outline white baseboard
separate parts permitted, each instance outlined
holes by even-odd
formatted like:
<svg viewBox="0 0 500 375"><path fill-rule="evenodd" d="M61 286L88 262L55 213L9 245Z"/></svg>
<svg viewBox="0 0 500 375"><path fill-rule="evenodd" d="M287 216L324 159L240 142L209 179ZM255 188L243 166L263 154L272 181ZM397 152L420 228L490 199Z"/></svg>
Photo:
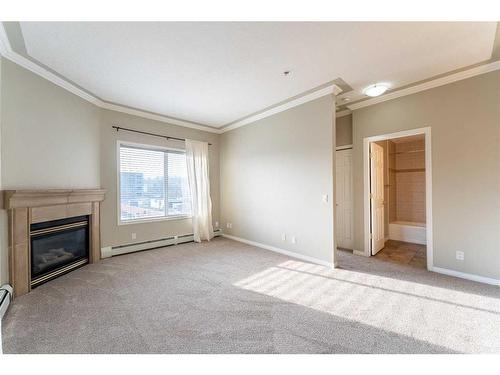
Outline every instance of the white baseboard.
<svg viewBox="0 0 500 375"><path fill-rule="evenodd" d="M184 235L173 236L161 239L146 241L142 242L111 247L105 247L101 248L101 258L106 258L119 255L158 248L170 246L184 243L193 242L194 238L193 234L186 234ZM221 235L222 231L218 229L214 231L214 236L216 237Z"/></svg>
<svg viewBox="0 0 500 375"><path fill-rule="evenodd" d="M285 255L305 261L328 267L330 268L334 268L334 264L329 262L312 257L298 253L286 250L265 244L260 243L242 238L226 234L222 234L223 237L254 246Z"/></svg>
<svg viewBox="0 0 500 375"><path fill-rule="evenodd" d="M500 286L500 280L481 276L457 271L438 267L432 267L431 271L438 273L456 277L469 280L492 285Z"/></svg>
<svg viewBox="0 0 500 375"><path fill-rule="evenodd" d="M430 271L455 277L464 279L478 282L493 285L500 286L500 280L481 276L457 271L438 267L433 267L428 271ZM366 256L366 254L362 251L357 250L353 250L354 255Z"/></svg>

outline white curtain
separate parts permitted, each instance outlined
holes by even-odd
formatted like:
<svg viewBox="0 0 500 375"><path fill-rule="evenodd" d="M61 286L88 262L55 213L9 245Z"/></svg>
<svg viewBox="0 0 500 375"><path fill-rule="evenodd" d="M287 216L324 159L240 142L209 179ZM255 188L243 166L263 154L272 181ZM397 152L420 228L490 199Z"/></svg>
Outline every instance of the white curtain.
<svg viewBox="0 0 500 375"><path fill-rule="evenodd" d="M188 180L190 191L192 208L194 241L199 242L203 240L209 240L213 238L212 213L212 205L210 195L209 166L208 149L208 143L186 139L186 153Z"/></svg>

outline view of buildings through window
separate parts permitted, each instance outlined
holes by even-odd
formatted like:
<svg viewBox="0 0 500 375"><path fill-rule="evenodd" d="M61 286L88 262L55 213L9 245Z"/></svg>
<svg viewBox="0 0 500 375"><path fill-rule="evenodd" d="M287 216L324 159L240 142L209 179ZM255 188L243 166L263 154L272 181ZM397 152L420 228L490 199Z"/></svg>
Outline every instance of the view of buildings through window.
<svg viewBox="0 0 500 375"><path fill-rule="evenodd" d="M161 218L162 217L190 215L191 210L190 199L187 177L187 168L184 152L141 148L125 145L120 145L120 215L121 221Z"/></svg>

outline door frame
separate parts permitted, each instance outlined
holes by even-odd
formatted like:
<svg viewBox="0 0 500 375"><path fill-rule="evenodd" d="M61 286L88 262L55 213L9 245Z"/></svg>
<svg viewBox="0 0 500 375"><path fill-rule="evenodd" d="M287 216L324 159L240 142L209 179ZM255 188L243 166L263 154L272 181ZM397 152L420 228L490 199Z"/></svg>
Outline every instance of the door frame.
<svg viewBox="0 0 500 375"><path fill-rule="evenodd" d="M391 133L363 138L363 163L364 185L363 189L364 201L363 205L364 209L364 250L363 255L368 257L371 256L370 241L370 201L369 197L370 191L370 166L369 151L370 143L374 142L415 135L419 135L423 134L425 138L425 165L426 169L425 173L426 183L426 246L427 270L431 271L433 268L433 246L432 203L432 171L431 148L431 127L424 127L414 129Z"/></svg>

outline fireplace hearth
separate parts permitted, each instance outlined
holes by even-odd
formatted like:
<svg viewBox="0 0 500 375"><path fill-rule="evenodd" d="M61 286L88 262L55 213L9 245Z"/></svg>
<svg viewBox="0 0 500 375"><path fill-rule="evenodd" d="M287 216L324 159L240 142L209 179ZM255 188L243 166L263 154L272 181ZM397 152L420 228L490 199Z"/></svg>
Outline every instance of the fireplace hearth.
<svg viewBox="0 0 500 375"><path fill-rule="evenodd" d="M31 224L30 226L31 256L31 287L33 288L43 283L79 267L83 266L89 262L89 221L88 216L80 216L76 217Z"/></svg>

